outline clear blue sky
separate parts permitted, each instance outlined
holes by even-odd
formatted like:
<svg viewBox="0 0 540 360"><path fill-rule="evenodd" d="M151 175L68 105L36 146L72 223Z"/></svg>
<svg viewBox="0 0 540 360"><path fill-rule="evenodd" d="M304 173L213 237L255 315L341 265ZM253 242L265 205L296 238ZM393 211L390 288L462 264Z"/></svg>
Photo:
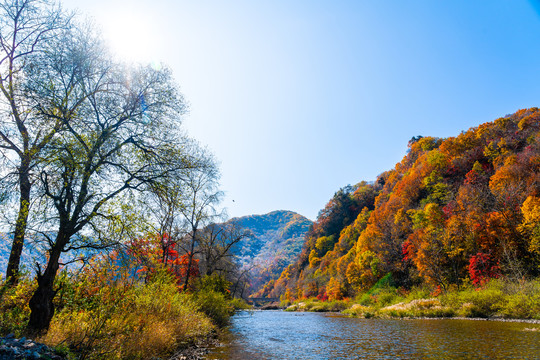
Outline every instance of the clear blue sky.
<svg viewBox="0 0 540 360"><path fill-rule="evenodd" d="M340 187L364 180L374 180L378 174L393 167L404 156L408 140L415 135L447 137L522 108L540 105L540 4L531 0L376 1L212 0L64 0L64 5L94 18L120 56L141 61L160 61L171 67L183 93L190 104L190 113L184 118L184 126L192 136L211 149L221 164L222 188L227 194L224 203L230 216L264 213L280 209L294 210L312 219Z"/></svg>

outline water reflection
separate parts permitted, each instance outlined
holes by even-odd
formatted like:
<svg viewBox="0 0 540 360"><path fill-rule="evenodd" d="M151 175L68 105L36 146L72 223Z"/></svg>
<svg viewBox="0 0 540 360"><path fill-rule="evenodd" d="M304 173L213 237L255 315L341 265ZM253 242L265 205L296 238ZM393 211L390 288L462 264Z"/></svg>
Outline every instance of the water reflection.
<svg viewBox="0 0 540 360"><path fill-rule="evenodd" d="M358 319L345 317L335 314L305 313L293 313L277 311L255 311L253 312L242 312L234 316L230 334L229 345L216 349L209 355L208 359L262 359L393 359L540 359L540 325L526 323L458 320L408 320Z"/></svg>

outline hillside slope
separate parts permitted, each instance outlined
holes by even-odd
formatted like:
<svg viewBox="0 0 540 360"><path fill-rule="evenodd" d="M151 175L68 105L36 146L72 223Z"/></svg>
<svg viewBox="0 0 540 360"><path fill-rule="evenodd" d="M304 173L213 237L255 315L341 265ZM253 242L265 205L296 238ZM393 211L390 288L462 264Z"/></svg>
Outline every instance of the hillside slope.
<svg viewBox="0 0 540 360"><path fill-rule="evenodd" d="M312 224L310 220L294 212L281 210L262 215L253 215L230 219L231 222L252 232L253 236L244 240L236 246L234 252L238 256L243 267L249 270L251 281L251 292L256 293L261 285L278 277L284 268L293 262L301 251L305 235Z"/></svg>
<svg viewBox="0 0 540 360"><path fill-rule="evenodd" d="M429 285L438 292L470 282L478 286L490 278L505 276L514 280L540 276L540 110L532 107L470 129L456 136L445 139L418 136L410 140L408 153L393 169L381 174L374 183L364 183L340 190L321 212L307 237L301 253L296 262L285 269L277 281L266 284L264 294L294 299L316 296L320 298L338 299L363 293L389 272L395 285L406 290L417 284Z"/></svg>

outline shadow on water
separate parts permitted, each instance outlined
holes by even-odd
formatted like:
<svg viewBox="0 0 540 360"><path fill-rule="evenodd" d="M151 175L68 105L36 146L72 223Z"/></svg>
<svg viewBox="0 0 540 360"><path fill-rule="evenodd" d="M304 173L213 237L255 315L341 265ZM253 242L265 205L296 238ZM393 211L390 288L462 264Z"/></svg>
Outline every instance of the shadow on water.
<svg viewBox="0 0 540 360"><path fill-rule="evenodd" d="M478 359L540 359L540 324L512 322L458 320L419 320L363 319L350 318L335 314L311 313L300 313L277 311L239 312L234 318L225 346L213 349L207 359L253 360L288 359Z"/></svg>

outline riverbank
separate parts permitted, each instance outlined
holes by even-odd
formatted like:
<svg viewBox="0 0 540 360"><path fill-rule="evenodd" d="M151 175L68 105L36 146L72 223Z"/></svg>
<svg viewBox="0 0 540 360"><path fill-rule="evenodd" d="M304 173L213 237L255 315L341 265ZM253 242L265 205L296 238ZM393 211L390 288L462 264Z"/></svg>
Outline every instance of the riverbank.
<svg viewBox="0 0 540 360"><path fill-rule="evenodd" d="M179 291L176 279L167 272L159 272L145 283L129 277L113 277L106 274L81 273L78 277L61 278L62 283L57 286L62 290L55 303L56 312L46 333L27 341L29 335L26 326L30 312L27 305L36 285L34 280L22 277L16 287L5 287L0 296L0 336L6 336L4 343L0 343L0 354L13 358L21 351L25 352L37 350L51 351L63 354L61 359L146 359L150 358L171 359L202 359L207 348L215 346L218 332L229 324L229 320L236 310L247 307L244 301L231 298L227 291L216 291L211 286L218 280L203 278L197 281L197 287L187 292Z"/></svg>
<svg viewBox="0 0 540 360"><path fill-rule="evenodd" d="M12 333L4 337L0 337L0 359L14 359L12 360L34 359L67 360L65 354L47 346L47 345L33 341L24 337L20 338L16 338L14 334Z"/></svg>
<svg viewBox="0 0 540 360"><path fill-rule="evenodd" d="M177 350L173 356L168 359L170 360L202 360L206 359L207 355L210 351L210 349L215 348L222 345L221 338L221 331L217 331L219 332L214 332L205 337L198 338L195 342L181 349Z"/></svg>
<svg viewBox="0 0 540 360"><path fill-rule="evenodd" d="M540 284L538 280L525 282L511 283L501 280L492 280L479 289L471 286L451 290L434 296L430 290L425 288L418 288L408 291L387 286L375 287L353 299L346 299L330 301L321 301L317 298L305 299L291 303L285 302L281 303L287 311L339 312L350 316L364 318L394 318L417 319L440 318L473 319L485 319L505 321L525 321L533 323L540 323Z"/></svg>

